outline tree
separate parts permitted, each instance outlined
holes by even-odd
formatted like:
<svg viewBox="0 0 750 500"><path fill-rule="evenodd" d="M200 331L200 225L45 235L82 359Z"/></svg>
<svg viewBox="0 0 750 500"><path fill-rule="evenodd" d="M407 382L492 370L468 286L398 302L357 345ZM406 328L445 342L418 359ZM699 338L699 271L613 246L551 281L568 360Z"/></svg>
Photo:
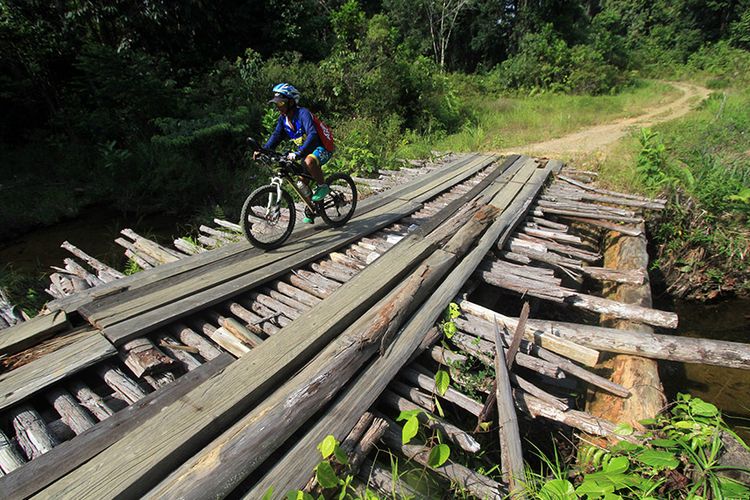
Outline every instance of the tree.
<svg viewBox="0 0 750 500"><path fill-rule="evenodd" d="M432 48L436 63L440 66L441 70L445 70L446 55L451 36L461 11L471 4L472 0L423 0L424 9L426 9L432 43Z"/></svg>

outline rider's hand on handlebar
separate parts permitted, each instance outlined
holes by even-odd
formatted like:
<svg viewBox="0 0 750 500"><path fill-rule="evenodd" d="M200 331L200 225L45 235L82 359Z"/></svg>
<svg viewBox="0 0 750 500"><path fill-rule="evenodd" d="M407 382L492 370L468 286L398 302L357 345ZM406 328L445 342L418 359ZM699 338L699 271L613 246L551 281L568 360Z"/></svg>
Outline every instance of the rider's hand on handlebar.
<svg viewBox="0 0 750 500"><path fill-rule="evenodd" d="M261 151L254 151L253 154L253 160L258 160L259 157L261 153L259 152Z"/></svg>

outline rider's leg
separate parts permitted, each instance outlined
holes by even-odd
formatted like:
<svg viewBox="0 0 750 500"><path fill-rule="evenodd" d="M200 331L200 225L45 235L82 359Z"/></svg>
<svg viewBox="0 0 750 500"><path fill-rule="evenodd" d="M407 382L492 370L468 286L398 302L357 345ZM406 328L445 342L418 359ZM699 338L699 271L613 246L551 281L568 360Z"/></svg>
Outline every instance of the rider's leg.
<svg viewBox="0 0 750 500"><path fill-rule="evenodd" d="M305 158L305 164L310 174L315 180L318 186L312 197L312 202L319 202L331 191L323 178L322 165L326 163L330 158L332 154L322 147L319 147Z"/></svg>

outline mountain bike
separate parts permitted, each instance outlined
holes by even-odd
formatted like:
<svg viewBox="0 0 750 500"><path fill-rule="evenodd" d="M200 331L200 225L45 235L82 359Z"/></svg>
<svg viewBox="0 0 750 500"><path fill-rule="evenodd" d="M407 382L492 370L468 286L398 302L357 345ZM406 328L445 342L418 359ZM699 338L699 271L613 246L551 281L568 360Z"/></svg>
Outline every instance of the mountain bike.
<svg viewBox="0 0 750 500"><path fill-rule="evenodd" d="M291 234L295 226L297 211L293 197L285 187L290 188L304 204L307 215L320 216L329 227L338 227L344 225L354 214L358 197L355 183L349 175L337 173L330 176L325 180L331 189L324 199L318 202L312 202L308 193L303 193L304 187L298 186L294 179L301 178L309 182L314 180L300 161L289 160L286 156L261 147L255 140L249 138L248 143L252 150L259 152L258 161L275 168L275 172L269 184L254 190L247 198L242 206L240 225L247 240L254 246L264 249L273 249L283 244Z"/></svg>

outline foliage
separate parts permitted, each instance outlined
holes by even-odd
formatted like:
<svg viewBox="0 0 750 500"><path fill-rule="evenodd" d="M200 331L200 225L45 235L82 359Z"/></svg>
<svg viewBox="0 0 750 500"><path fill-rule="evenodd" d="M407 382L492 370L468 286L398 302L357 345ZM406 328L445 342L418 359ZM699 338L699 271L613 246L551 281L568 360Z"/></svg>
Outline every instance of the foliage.
<svg viewBox="0 0 750 500"><path fill-rule="evenodd" d="M643 423L649 430L637 440L624 440L608 448L586 445L579 449L578 468L568 471L556 455L552 459L541 456L552 477L546 477L538 473L527 472L529 490L537 492L540 498L553 499L660 498L743 498L750 494L750 488L721 474L733 467L718 465L722 449L722 435L729 435L740 440L727 429L716 406L685 394L678 394L677 400L668 412ZM622 435L632 435L632 428L623 428Z"/></svg>

